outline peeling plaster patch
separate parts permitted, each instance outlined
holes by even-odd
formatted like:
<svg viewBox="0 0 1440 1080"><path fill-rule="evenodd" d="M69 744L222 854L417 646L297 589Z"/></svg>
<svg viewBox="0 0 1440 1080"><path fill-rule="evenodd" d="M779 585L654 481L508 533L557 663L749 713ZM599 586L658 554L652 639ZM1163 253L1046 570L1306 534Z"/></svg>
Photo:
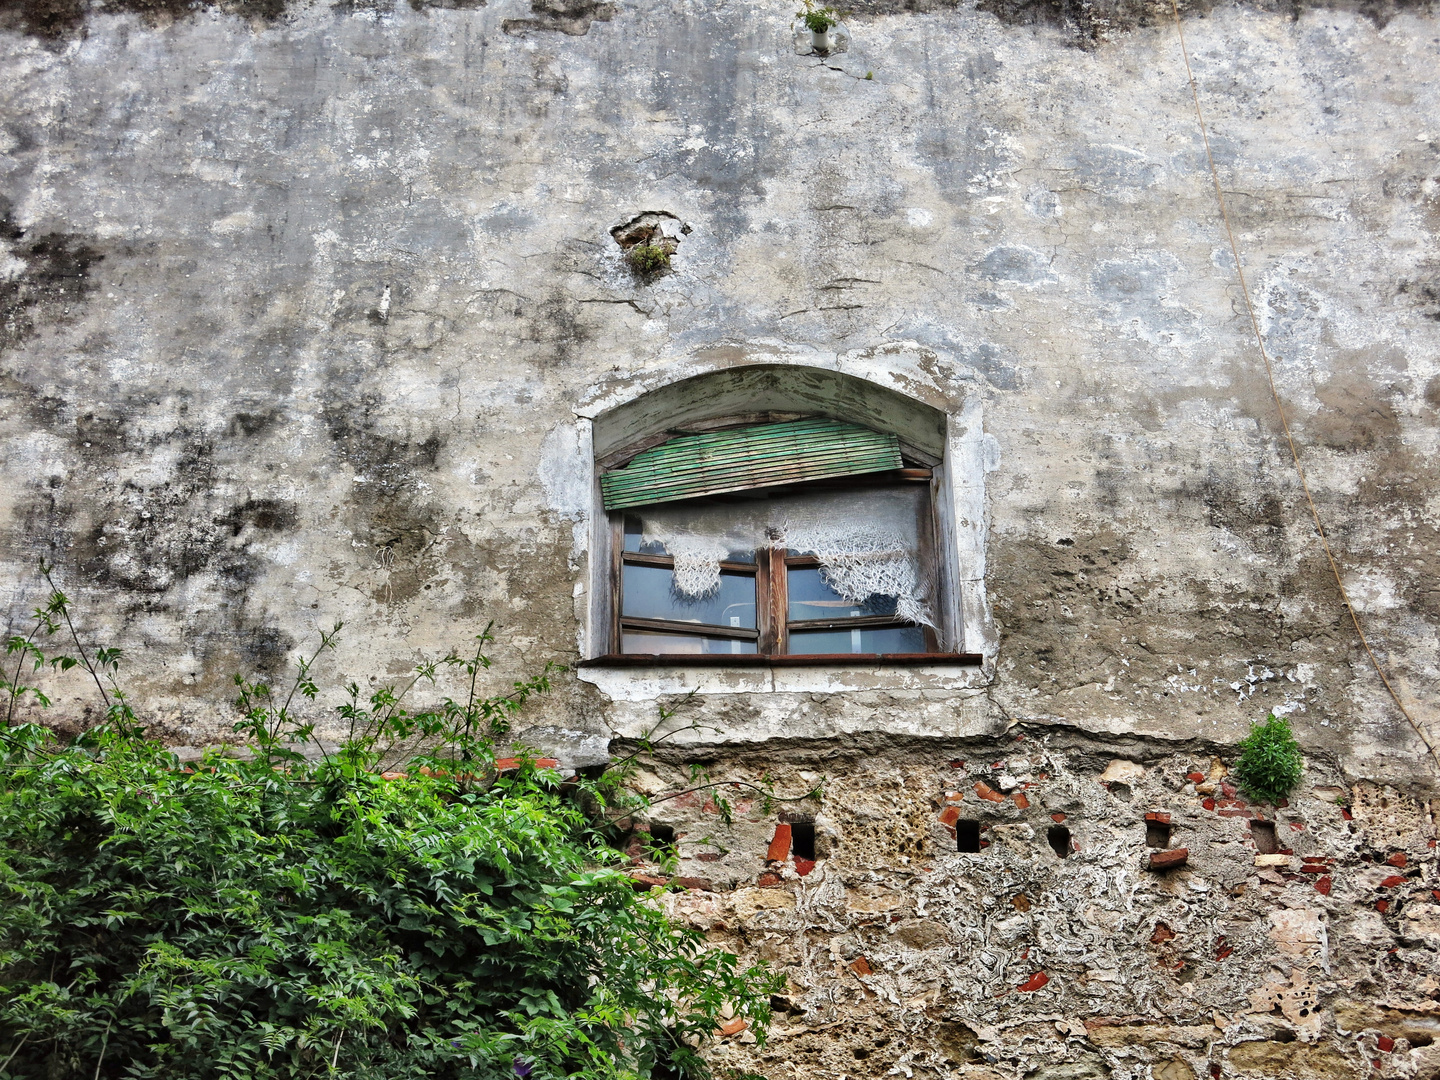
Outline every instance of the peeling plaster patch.
<svg viewBox="0 0 1440 1080"><path fill-rule="evenodd" d="M1051 257L1036 249L1018 245L1006 245L990 249L972 268L981 277L998 283L1018 285L1027 288L1056 283L1059 279L1050 269Z"/></svg>

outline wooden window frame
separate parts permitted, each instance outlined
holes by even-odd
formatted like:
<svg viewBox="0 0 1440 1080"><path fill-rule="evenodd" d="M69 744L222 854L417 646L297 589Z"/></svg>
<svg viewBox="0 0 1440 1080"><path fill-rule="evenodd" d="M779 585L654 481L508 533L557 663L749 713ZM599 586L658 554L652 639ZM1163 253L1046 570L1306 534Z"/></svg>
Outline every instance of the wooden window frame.
<svg viewBox="0 0 1440 1080"><path fill-rule="evenodd" d="M841 653L835 654L790 653L789 639L792 629L807 630L842 629L882 629L914 626L912 622L893 616L866 616L819 620L789 620L788 574L791 569L819 567L819 559L813 556L791 556L779 547L758 549L755 563L720 562L720 570L755 576L756 629L624 616L623 567L629 565L673 568L674 557L624 551L624 517L644 507L611 511L611 649L601 662L729 663L843 661L879 656L904 662L922 662L928 658L974 664L979 656L943 653L934 628L922 625L925 652L902 654ZM778 495L828 489L889 488L908 483L925 483L928 489L917 554L921 566L935 570L939 544L936 536L935 479L930 468L909 468L763 490ZM622 636L626 630L756 642L756 654L696 653L624 653Z"/></svg>

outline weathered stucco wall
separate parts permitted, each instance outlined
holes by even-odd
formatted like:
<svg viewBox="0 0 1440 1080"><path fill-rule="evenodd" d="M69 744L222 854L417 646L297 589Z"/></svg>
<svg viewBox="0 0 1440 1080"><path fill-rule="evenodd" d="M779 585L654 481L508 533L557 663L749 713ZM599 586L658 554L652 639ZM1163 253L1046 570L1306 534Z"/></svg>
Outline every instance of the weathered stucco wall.
<svg viewBox="0 0 1440 1080"><path fill-rule="evenodd" d="M654 722L657 704L698 686L679 751L653 764L655 784L699 760L718 777L762 772L797 791L826 776L817 819L826 850L811 876L763 859L777 816L748 806L726 827L702 803L666 810L690 890L671 902L733 948L776 958L794 982L777 1050L755 1053L735 1034L727 1061L807 1076L1036 1071L1054 1077L1293 1073L1426 1075L1437 988L1431 767L1362 655L1313 532L1263 375L1218 217L1174 30L1153 4L857 5L846 51L825 59L796 53L792 5L743 3L170 3L0 3L0 526L4 605L15 620L43 596L35 561L53 560L87 637L127 648L126 680L145 717L176 744L223 738L233 671L279 672L321 626L347 624L321 681L385 682L496 623L494 685L582 653L592 606L591 426L606 408L695 374L758 363L839 369L948 412L968 633L988 657L983 671L565 673L525 735L581 765ZM1222 178L1283 397L1348 584L1397 687L1421 722L1437 726L1440 541L1440 24L1424 6L1185 7L1191 52ZM1309 784L1279 816L1296 855L1256 867L1243 806L1206 807L1192 779L1268 709L1289 712L1310 759ZM672 273L644 282L628 272L610 230L648 210L683 222ZM1165 877L1143 870L1143 812L1172 813L1192 864ZM956 854L946 806L980 807L994 842L980 855ZM52 718L73 723L94 705L80 679L57 683ZM1062 863L1043 837L1064 813L1079 847ZM1098 782L1112 758L1137 763L1126 794ZM976 793L1008 770L1021 785L991 801Z"/></svg>

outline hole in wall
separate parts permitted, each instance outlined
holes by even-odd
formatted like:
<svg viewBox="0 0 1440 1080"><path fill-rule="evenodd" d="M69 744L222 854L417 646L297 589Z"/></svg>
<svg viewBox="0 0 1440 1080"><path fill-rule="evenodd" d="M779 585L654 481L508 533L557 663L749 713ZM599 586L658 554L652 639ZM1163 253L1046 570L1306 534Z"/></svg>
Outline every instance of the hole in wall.
<svg viewBox="0 0 1440 1080"><path fill-rule="evenodd" d="M812 861L816 860L815 838L816 834L814 821L796 821L791 824L792 834L791 852L794 858Z"/></svg>
<svg viewBox="0 0 1440 1080"><path fill-rule="evenodd" d="M1274 823L1268 821L1252 820L1249 824L1257 851L1262 854L1275 854L1279 852L1280 848Z"/></svg>
<svg viewBox="0 0 1440 1080"><path fill-rule="evenodd" d="M1122 802L1129 803L1133 797L1133 793L1130 786L1121 782L1114 782L1109 785L1109 792Z"/></svg>
<svg viewBox="0 0 1440 1080"><path fill-rule="evenodd" d="M965 853L977 853L981 852L980 833L980 823L976 821L968 821L962 820L956 822L957 851Z"/></svg>
<svg viewBox="0 0 1440 1080"><path fill-rule="evenodd" d="M1172 825L1167 823L1148 821L1146 825L1146 844L1148 848L1165 849L1169 847Z"/></svg>
<svg viewBox="0 0 1440 1080"><path fill-rule="evenodd" d="M1059 858L1066 858L1071 851L1072 840L1070 830L1062 825L1054 825L1047 830L1047 840L1052 850Z"/></svg>
<svg viewBox="0 0 1440 1080"><path fill-rule="evenodd" d="M668 211L647 211L611 229L611 235L624 253L628 265L640 278L648 280L669 271L671 257L678 250L682 237L691 231L689 226Z"/></svg>

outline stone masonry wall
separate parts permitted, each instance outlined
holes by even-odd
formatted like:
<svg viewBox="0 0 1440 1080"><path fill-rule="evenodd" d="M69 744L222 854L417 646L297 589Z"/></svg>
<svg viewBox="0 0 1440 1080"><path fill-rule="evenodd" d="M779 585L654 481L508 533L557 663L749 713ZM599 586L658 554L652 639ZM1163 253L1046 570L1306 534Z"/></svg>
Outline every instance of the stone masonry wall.
<svg viewBox="0 0 1440 1080"><path fill-rule="evenodd" d="M1019 727L1005 738L928 746L876 756L816 747L711 762L711 776L774 783L778 794L822 790L808 800L767 806L746 789L724 789L734 817L728 825L708 792L662 802L636 830L675 839L676 865L656 866L635 844L637 885L674 878L668 908L746 959L766 958L786 974L771 1042L760 1048L737 1021L713 1056L718 1066L770 1077L1152 1078L1178 1080L1209 1076L1424 1077L1440 1076L1440 890L1431 805L1379 784L1345 782L1330 764L1312 761L1307 783L1280 807L1249 805L1229 782L1215 746L1125 745ZM642 790L679 790L689 772L661 759L639 775ZM814 822L814 862L791 853L790 821ZM957 853L956 821L981 822L981 852ZM1269 822L1274 844L1252 830Z"/></svg>

